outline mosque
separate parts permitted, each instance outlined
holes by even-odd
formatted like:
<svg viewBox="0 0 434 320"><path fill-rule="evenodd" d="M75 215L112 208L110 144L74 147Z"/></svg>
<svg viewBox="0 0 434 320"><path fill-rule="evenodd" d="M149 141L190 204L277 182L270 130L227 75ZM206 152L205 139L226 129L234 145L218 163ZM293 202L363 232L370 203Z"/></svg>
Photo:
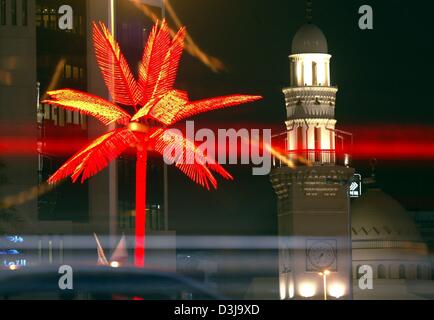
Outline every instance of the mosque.
<svg viewBox="0 0 434 320"><path fill-rule="evenodd" d="M290 87L284 89L287 113L285 146L290 160L297 165L291 168L286 164L278 165L269 176L278 198L278 223L279 237L292 240L279 240L279 280L254 279L246 297L254 298L309 299L319 300L324 299L434 299L434 284L428 248L409 213L400 203L384 192L376 185L375 176L364 181L362 196L356 199L350 199L350 186L354 176L354 169L350 168L350 155L338 147L343 144L338 140L351 134L335 128L336 123L335 114L337 87L332 86L330 76L330 60L327 38L322 31L309 19L294 36L290 58ZM372 288L360 285L362 266L368 266L372 276Z"/></svg>

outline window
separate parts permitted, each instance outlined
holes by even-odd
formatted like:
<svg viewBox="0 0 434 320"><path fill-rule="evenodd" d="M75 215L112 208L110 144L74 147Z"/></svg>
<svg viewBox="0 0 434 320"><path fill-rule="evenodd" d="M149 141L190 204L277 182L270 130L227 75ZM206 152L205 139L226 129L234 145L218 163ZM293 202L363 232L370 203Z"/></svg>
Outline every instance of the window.
<svg viewBox="0 0 434 320"><path fill-rule="evenodd" d="M72 111L68 110L66 110L66 122L67 124L71 124L73 121Z"/></svg>
<svg viewBox="0 0 434 320"><path fill-rule="evenodd" d="M65 66L65 73L64 78L67 79L71 79L72 75L72 69L71 65L67 64Z"/></svg>
<svg viewBox="0 0 434 320"><path fill-rule="evenodd" d="M56 10L52 9L50 9L49 14L49 28L53 30L57 30L58 21L57 17L57 13Z"/></svg>
<svg viewBox="0 0 434 320"><path fill-rule="evenodd" d="M318 78L317 76L318 74L317 70L318 66L316 62L313 62L312 65L312 72L313 84L314 86L318 85Z"/></svg>
<svg viewBox="0 0 434 320"><path fill-rule="evenodd" d="M17 0L11 0L11 21L12 25L16 26L17 24Z"/></svg>
<svg viewBox="0 0 434 320"><path fill-rule="evenodd" d="M43 26L44 28L48 28L49 24L49 21L48 8L44 7L42 11L42 16Z"/></svg>
<svg viewBox="0 0 434 320"><path fill-rule="evenodd" d="M385 279L387 278L386 271L386 267L383 265L379 265L378 268L377 272L378 274L378 279Z"/></svg>
<svg viewBox="0 0 434 320"><path fill-rule="evenodd" d="M73 67L73 79L75 80L79 80L79 68L77 67Z"/></svg>
<svg viewBox="0 0 434 320"><path fill-rule="evenodd" d="M422 280L424 278L423 273L423 267L420 265L418 265L417 268L417 278L418 280Z"/></svg>
<svg viewBox="0 0 434 320"><path fill-rule="evenodd" d="M35 11L36 13L36 25L37 27L41 27L42 25L42 9L40 5L36 5Z"/></svg>
<svg viewBox="0 0 434 320"><path fill-rule="evenodd" d="M406 277L406 272L405 267L404 265L400 265L399 268L399 279L405 279Z"/></svg>
<svg viewBox="0 0 434 320"><path fill-rule="evenodd" d="M321 152L322 147L321 142L321 128L315 128L314 134L315 148L315 160L316 162L320 162L322 153Z"/></svg>
<svg viewBox="0 0 434 320"><path fill-rule="evenodd" d="M299 152L303 150L304 148L303 130L303 127L298 127L297 130L297 144L296 148Z"/></svg>
<svg viewBox="0 0 434 320"><path fill-rule="evenodd" d="M6 0L0 0L0 25L4 26L5 24L6 26Z"/></svg>
<svg viewBox="0 0 434 320"><path fill-rule="evenodd" d="M23 26L27 26L28 24L28 0L22 0L22 24Z"/></svg>

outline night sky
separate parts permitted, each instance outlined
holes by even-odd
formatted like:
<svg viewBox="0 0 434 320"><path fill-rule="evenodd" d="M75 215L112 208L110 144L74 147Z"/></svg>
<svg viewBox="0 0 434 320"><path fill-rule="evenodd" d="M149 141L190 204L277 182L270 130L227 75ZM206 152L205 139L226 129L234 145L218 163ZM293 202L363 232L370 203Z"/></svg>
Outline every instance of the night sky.
<svg viewBox="0 0 434 320"><path fill-rule="evenodd" d="M434 81L434 39L431 34L434 8L430 1L415 2L399 0L388 1L342 0L315 0L314 5L313 22L321 28L327 37L332 58L332 84L339 86L336 114L338 127L353 131L357 140L360 129L391 125L404 126L424 130L432 125L434 120L433 101L430 95ZM264 95L264 101L202 116L195 119L201 125L228 128L245 123L258 128L269 127L276 133L283 130L286 117L282 88L289 85L289 56L293 35L305 21L305 1L301 0L224 0L170 0L179 17L197 43L205 52L222 60L227 68L226 72L215 74L197 60L185 53L178 80L178 87L187 89L194 99L232 93L248 93ZM253 177L249 167L225 166L236 177L234 182L220 182L218 191L207 192L188 181L174 169L170 169L170 227L180 234L276 235L276 200L268 177ZM384 161L380 159L377 168L377 181L384 191L397 198L409 209L434 209L433 193L434 165L429 161ZM365 4L372 5L374 12L374 31L363 31L358 28L358 8ZM357 171L365 175L370 173L368 160L356 160L354 165Z"/></svg>

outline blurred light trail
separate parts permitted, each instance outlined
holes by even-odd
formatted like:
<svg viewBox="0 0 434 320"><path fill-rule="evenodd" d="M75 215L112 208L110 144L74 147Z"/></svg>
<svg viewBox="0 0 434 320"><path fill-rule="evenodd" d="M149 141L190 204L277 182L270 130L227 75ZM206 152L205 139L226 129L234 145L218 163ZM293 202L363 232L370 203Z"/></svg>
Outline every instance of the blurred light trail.
<svg viewBox="0 0 434 320"><path fill-rule="evenodd" d="M4 210L9 209L15 206L21 205L30 201L52 190L53 186L48 185L47 183L43 183L43 184L33 187L28 190L19 193L19 194L6 197L4 199L0 199L0 210Z"/></svg>
<svg viewBox="0 0 434 320"><path fill-rule="evenodd" d="M204 64L210 68L214 73L218 73L226 70L226 68L222 61L215 57L206 54L195 42L189 33L187 31L186 35L186 39L185 48L188 53L199 60ZM139 0L131 0L137 8L141 10L146 16L153 20L155 24L158 20L158 18L150 8L148 5L144 4ZM168 0L165 1L166 5L165 8L175 23L178 29L182 27L183 25L172 6ZM176 33L172 30L171 30L172 37Z"/></svg>
<svg viewBox="0 0 434 320"><path fill-rule="evenodd" d="M67 59L63 58L61 59L60 59L56 66L55 70L48 86L46 92L52 91L52 90L56 89L57 86L63 74L64 67L65 67L66 60ZM47 97L46 93L44 93L41 100L45 100Z"/></svg>
<svg viewBox="0 0 434 320"><path fill-rule="evenodd" d="M232 250L272 250L284 247L294 249L299 249L303 248L301 238L294 236L281 237L281 236L266 236L212 235L191 236L187 235L176 235L176 250ZM79 249L87 249L96 250L94 233L89 235L63 235L62 238L68 248ZM147 245L150 249L161 250L174 249L174 236L150 235ZM24 250L29 249L35 249L34 244L40 240L41 235L22 235L26 240L24 244L20 245L20 249ZM128 250L133 248L134 240L134 236L125 236L125 242ZM110 236L105 235L97 236L101 245L110 243ZM347 242L341 240L339 248L346 248ZM405 245L409 242L406 241L400 241Z"/></svg>
<svg viewBox="0 0 434 320"><path fill-rule="evenodd" d="M374 157L378 159L393 160L430 160L434 159L434 141L409 141L406 139L402 141L395 140L385 141L365 141L358 139L354 144L352 152L350 153L353 159L371 159ZM29 156L37 154L37 142L33 139L28 139L24 137L0 137L0 156ZM45 139L44 144L43 153L52 156L68 156L80 149L88 142L87 139L78 139ZM278 148L273 146L266 146L268 152L283 162L285 157L285 152ZM342 156L348 153L337 150L335 154ZM224 146L219 145L217 150L223 150ZM238 148L238 155L241 156L240 148ZM288 161L288 166L293 166ZM234 148L227 148L229 151ZM309 164L305 160L304 164ZM304 161L301 158L297 160Z"/></svg>
<svg viewBox="0 0 434 320"><path fill-rule="evenodd" d="M394 125L369 124L362 126L345 127L346 131L354 132L354 147L349 150L342 151L339 147L336 151L337 155L351 154L353 159L370 159L374 157L378 159L391 160L434 160L434 126L410 125ZM36 138L34 134L34 125L0 123L0 156L23 156L36 154L37 150ZM76 137L70 140L65 137L57 136L56 139L45 139L43 150L45 154L57 156L68 156L80 149L89 141L85 138ZM216 133L219 128L233 127L236 131L240 128L264 128L264 124L247 123L237 124L203 123L194 127L197 131L207 127ZM285 154L284 140L274 140L269 150L277 159ZM228 146L220 145L216 148L219 152ZM274 132L280 131L280 128L272 128ZM72 130L65 126L64 131ZM242 148L237 148L240 154Z"/></svg>

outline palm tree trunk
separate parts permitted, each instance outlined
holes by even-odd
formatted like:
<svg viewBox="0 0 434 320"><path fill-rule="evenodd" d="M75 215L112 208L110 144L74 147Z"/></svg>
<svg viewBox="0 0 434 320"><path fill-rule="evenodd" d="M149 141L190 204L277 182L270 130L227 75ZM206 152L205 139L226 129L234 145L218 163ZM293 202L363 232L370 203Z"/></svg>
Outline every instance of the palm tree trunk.
<svg viewBox="0 0 434 320"><path fill-rule="evenodd" d="M145 266L145 243L146 221L146 188L147 166L147 150L146 145L139 145L137 149L136 172L136 210L135 233L135 266L141 268Z"/></svg>

